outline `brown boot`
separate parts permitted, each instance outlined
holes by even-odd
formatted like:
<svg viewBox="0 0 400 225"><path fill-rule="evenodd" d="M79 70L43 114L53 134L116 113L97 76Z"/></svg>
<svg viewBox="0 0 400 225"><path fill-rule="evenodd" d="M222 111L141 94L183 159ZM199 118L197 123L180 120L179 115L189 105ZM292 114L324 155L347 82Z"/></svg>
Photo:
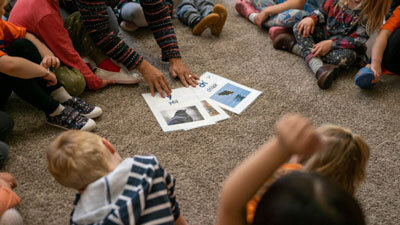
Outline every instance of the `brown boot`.
<svg viewBox="0 0 400 225"><path fill-rule="evenodd" d="M213 13L217 13L220 17L218 23L211 28L211 33L216 36L219 36L222 31L222 30L227 18L227 12L226 8L222 5L220 4L216 4L213 9Z"/></svg>
<svg viewBox="0 0 400 225"><path fill-rule="evenodd" d="M220 16L216 13L211 13L205 17L193 28L192 33L194 35L201 35L204 31L206 29L209 27L212 29L219 21L220 20Z"/></svg>
<svg viewBox="0 0 400 225"><path fill-rule="evenodd" d="M296 43L295 36L294 38L293 34L286 33L282 33L275 37L275 38L273 42L273 46L275 49L284 50L290 52L292 52L291 51L293 47Z"/></svg>
<svg viewBox="0 0 400 225"><path fill-rule="evenodd" d="M329 88L332 84L333 80L335 80L337 77L339 73L339 67L336 65L329 64L325 64L320 68L319 68L316 74L317 82L318 86L322 89L324 90Z"/></svg>

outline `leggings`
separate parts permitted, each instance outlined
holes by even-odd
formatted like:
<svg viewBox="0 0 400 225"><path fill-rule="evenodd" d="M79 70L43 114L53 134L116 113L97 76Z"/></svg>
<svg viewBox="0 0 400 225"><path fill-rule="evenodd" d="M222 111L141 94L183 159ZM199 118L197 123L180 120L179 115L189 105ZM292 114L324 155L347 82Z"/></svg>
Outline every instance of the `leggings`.
<svg viewBox="0 0 400 225"><path fill-rule="evenodd" d="M304 17L308 16L313 9L314 8L306 4L304 8L304 10L296 9L290 9L276 15L271 15L263 24L263 28L267 28L275 26L280 26L288 28L291 28ZM261 11L266 8L272 6L285 2L287 0L253 0L253 4L255 8L259 11Z"/></svg>
<svg viewBox="0 0 400 225"><path fill-rule="evenodd" d="M25 101L47 114L53 113L60 104L50 96L51 92L61 87L61 85L59 84L50 87L46 87L46 83L43 79L39 78L29 79L23 79L9 76L5 74L0 73L0 108L4 107L12 91L13 91L20 97ZM37 49L33 44L33 43L26 39L18 39L14 41L14 42L7 46L4 52L11 56L22 57L35 63L40 64L42 59Z"/></svg>
<svg viewBox="0 0 400 225"><path fill-rule="evenodd" d="M400 74L400 28L397 28L391 35L388 40L388 42L383 55L382 64L385 68L394 73L399 74Z"/></svg>
<svg viewBox="0 0 400 225"><path fill-rule="evenodd" d="M310 36L306 38L303 37L303 35L298 35L298 22L293 28L293 32L296 39L297 43L300 47L301 51L301 55L304 59L312 53L312 49L314 48L314 44L318 43L329 38L327 33L321 25L317 24L314 29L314 33ZM355 51L348 49L344 49L338 48L340 49L333 49L326 55L321 57L322 61L326 63L337 65L345 67L349 67L355 64L357 60L357 54Z"/></svg>

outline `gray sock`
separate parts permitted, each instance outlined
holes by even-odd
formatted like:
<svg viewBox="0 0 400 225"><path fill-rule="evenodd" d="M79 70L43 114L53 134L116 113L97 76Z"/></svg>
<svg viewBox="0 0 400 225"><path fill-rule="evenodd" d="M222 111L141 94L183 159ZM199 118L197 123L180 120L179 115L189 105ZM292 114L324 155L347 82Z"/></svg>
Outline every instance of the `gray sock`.
<svg viewBox="0 0 400 225"><path fill-rule="evenodd" d="M301 50L299 45L297 44L295 44L292 49L292 53L298 56L301 56Z"/></svg>
<svg viewBox="0 0 400 225"><path fill-rule="evenodd" d="M61 87L57 89L50 93L51 96L56 100L62 103L63 103L69 99L73 98L72 97L65 89L64 87Z"/></svg>
<svg viewBox="0 0 400 225"><path fill-rule="evenodd" d="M316 74L319 68L323 66L323 62L320 58L316 57L312 57L308 63L309 68L311 69L314 74Z"/></svg>

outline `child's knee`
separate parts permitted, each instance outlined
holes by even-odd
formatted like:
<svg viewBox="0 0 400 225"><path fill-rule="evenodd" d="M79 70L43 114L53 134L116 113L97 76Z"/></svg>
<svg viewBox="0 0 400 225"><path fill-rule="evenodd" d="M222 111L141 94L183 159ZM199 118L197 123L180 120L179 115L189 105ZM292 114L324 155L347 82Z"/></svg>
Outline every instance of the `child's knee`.
<svg viewBox="0 0 400 225"><path fill-rule="evenodd" d="M12 208L5 211L0 218L0 224L3 225L23 225L23 221L22 217L18 211L16 209Z"/></svg>
<svg viewBox="0 0 400 225"><path fill-rule="evenodd" d="M55 72L55 73L60 84L62 84L69 94L73 96L79 96L84 90L86 86L86 83L84 78L82 74L77 69L73 68L74 69L69 69L65 66L60 66Z"/></svg>

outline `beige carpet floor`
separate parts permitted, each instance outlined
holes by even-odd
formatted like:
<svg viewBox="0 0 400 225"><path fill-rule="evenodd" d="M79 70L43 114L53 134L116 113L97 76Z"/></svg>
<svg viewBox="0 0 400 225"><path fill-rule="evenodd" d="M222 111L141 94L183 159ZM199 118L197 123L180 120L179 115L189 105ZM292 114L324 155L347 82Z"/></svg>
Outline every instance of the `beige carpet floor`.
<svg viewBox="0 0 400 225"><path fill-rule="evenodd" d="M185 62L193 72L200 75L207 70L264 92L258 100L240 115L230 114L231 118L215 125L187 131L163 133L141 95L150 91L144 83L134 86L113 86L96 92L86 91L81 97L95 105L101 106L104 112L103 116L96 120L98 126L95 132L111 141L124 158L136 154L155 154L163 166L177 178L177 194L181 209L190 224L215 224L218 197L223 180L235 166L255 150L273 134L273 125L278 118L288 112L298 112L310 117L316 124L333 123L348 127L366 139L372 150L368 168L368 175L357 194L370 225L400 224L400 124L399 120L400 78L389 77L372 90L364 91L355 86L353 82L354 69L345 72L333 85L331 89L324 91L319 89L313 76L301 58L281 51L274 50L266 32L259 29L237 14L234 8L234 0L218 0L228 8L229 16L223 32L219 38L212 36L208 30L200 37L192 36L189 28L181 24L178 20L174 21L181 51ZM23 200L19 208L27 224L54 225L67 224L75 192L58 185L47 171L47 162L45 156L46 147L62 130L47 125L43 114L15 97L10 99L7 110L14 118L16 123L12 136L7 140L11 147L11 157L3 171L12 172L20 184L15 190ZM146 58L168 75L168 66L160 64L160 51L150 32L146 29L132 34L122 32L122 36ZM173 88L181 87L180 83L167 76Z"/></svg>

